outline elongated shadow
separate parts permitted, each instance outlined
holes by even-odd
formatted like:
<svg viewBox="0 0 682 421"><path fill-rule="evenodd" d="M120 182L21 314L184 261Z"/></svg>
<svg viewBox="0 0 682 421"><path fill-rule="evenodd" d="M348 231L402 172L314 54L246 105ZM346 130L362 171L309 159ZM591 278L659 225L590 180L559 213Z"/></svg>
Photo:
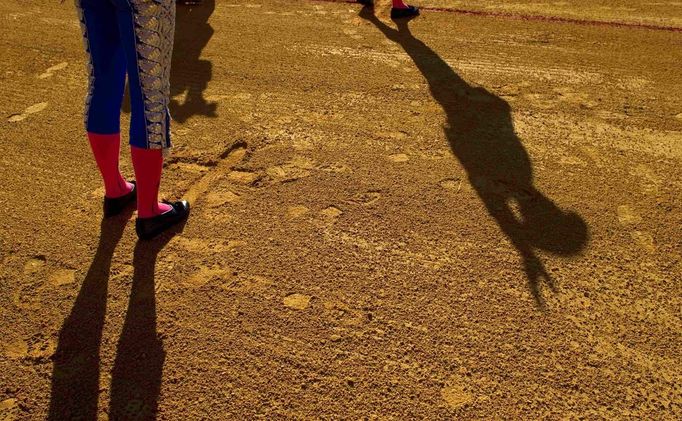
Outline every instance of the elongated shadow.
<svg viewBox="0 0 682 421"><path fill-rule="evenodd" d="M434 51L411 33L407 20L398 20L396 30L377 19L369 8L365 7L360 13L361 17L371 22L389 39L399 44L411 58L427 81L433 98L441 105L447 117L447 123L444 130L452 151L466 171L471 184L493 218L521 256L531 292L540 307L545 306L538 285L543 281L554 291L555 284L535 251L539 249L563 256L578 254L585 246L588 240L588 227L582 218L575 213L562 211L557 205L534 186L531 159L514 130L509 103L483 88L470 86Z"/></svg>
<svg viewBox="0 0 682 421"><path fill-rule="evenodd" d="M133 261L134 268L131 294L122 333L119 340L112 375L111 393L109 409L109 417L113 420L147 420L156 418L165 356L162 341L157 332L155 290L155 268L158 255L174 235L183 229L184 224L152 241L138 241L135 247Z"/></svg>
<svg viewBox="0 0 682 421"><path fill-rule="evenodd" d="M212 77L213 71L213 66L211 62L201 58L202 51L208 44L214 33L214 31L208 20L215 10L215 0L204 0L198 5L178 5L176 11L177 15L176 22L175 39L171 73L171 98L170 109L172 117L177 121L183 122L193 116L217 117L217 104L209 102L204 98L204 93ZM184 96L183 100L177 99Z"/></svg>
<svg viewBox="0 0 682 421"><path fill-rule="evenodd" d="M96 420L99 391L100 365L100 348L106 308L108 284L113 253L122 236L126 224L131 212L126 215L103 220L101 224L99 244L70 314L66 319L59 334L57 348L53 358L51 396L48 419L54 421L71 419L84 420Z"/></svg>

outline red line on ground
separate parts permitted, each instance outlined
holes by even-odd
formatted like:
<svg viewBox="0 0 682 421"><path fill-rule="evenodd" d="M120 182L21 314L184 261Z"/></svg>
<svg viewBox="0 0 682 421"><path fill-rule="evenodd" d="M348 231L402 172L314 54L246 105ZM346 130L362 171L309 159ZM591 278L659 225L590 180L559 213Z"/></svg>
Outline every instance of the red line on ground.
<svg viewBox="0 0 682 421"><path fill-rule="evenodd" d="M623 28L628 28L643 29L674 32L682 32L682 27L665 26L643 23L611 21L590 20L555 16L533 15L519 14L513 13L452 8L432 7L420 7L420 10L486 17L495 17L528 21L539 21L563 23L590 26L605 26ZM355 0L311 0L317 2L357 4Z"/></svg>

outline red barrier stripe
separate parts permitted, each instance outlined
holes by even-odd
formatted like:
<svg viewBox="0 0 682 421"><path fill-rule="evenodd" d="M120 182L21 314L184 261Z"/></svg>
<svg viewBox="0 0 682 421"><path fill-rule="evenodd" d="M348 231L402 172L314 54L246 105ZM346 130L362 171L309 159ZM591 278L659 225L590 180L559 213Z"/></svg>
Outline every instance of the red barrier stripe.
<svg viewBox="0 0 682 421"><path fill-rule="evenodd" d="M643 23L624 22L612 21L591 20L554 16L532 15L520 14L505 12L486 11L451 8L433 7L420 7L420 10L486 17L494 17L518 20L552 22L581 25L590 26L605 26L621 28L631 28L675 32L682 32L682 27L665 26ZM339 3L356 4L355 0L311 0L318 2Z"/></svg>

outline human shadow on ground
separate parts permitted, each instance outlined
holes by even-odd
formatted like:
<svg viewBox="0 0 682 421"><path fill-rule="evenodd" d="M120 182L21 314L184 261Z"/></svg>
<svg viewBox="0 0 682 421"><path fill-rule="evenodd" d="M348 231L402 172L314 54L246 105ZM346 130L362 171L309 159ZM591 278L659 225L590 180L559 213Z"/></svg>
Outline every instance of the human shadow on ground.
<svg viewBox="0 0 682 421"><path fill-rule="evenodd" d="M176 11L176 23L174 48L171 72L171 99L187 94L182 102L176 99L171 100L170 109L173 119L181 123L193 116L217 117L217 104L209 102L204 98L204 93L212 77L213 71L213 66L211 62L200 58L203 50L215 33L208 20L215 10L215 0L205 0L199 4L178 5Z"/></svg>
<svg viewBox="0 0 682 421"><path fill-rule="evenodd" d="M100 385L100 348L106 308L108 285L112 258L116 247L120 240L132 211L128 211L127 215L102 220L100 231L99 243L92 261L70 314L66 319L59 334L57 348L53 358L51 397L48 419L52 421L59 421L67 419L97 420L97 407Z"/></svg>
<svg viewBox="0 0 682 421"><path fill-rule="evenodd" d="M568 256L579 253L586 245L589 237L587 225L580 216L572 212L564 212L557 205L534 186L531 159L514 130L510 106L506 101L483 88L469 85L434 51L411 33L407 19L396 20L397 30L380 21L369 7L364 7L359 16L374 24L388 39L399 44L414 62L428 83L432 96L442 107L447 117L444 131L452 151L466 171L469 181L490 214L520 254L531 292L538 306L545 307L540 291L540 282L544 282L555 292L555 283L535 251L541 249L557 255Z"/></svg>
<svg viewBox="0 0 682 421"><path fill-rule="evenodd" d="M52 421L71 419L91 421L98 420L98 403L100 388L100 351L107 299L107 289L113 253L122 236L125 227L133 211L123 215L102 220L99 244L72 310L60 331L57 349L53 357L52 389L48 419ZM138 241L134 249L132 290L122 333L119 340L112 374L109 410L109 420L155 419L157 411L163 364L165 354L156 330L156 315L154 273L158 254L174 235L183 230L184 222L156 239L149 241Z"/></svg>
<svg viewBox="0 0 682 421"><path fill-rule="evenodd" d="M209 19L215 10L215 0L205 0L199 4L186 4L177 6L170 83L170 101L169 108L173 120L182 123L194 116L217 117L217 103L207 101L203 96L213 75L213 65L211 61L200 58L204 48L207 46L215 31L209 23ZM126 84L124 99L122 105L122 111L130 114L130 99L128 85Z"/></svg>
<svg viewBox="0 0 682 421"><path fill-rule="evenodd" d="M155 268L158 255L171 239L184 228L184 222L152 241L138 241L134 250L132 288L125 320L118 344L112 373L109 418L116 420L147 420L156 418L165 354L162 341L157 332L155 291Z"/></svg>

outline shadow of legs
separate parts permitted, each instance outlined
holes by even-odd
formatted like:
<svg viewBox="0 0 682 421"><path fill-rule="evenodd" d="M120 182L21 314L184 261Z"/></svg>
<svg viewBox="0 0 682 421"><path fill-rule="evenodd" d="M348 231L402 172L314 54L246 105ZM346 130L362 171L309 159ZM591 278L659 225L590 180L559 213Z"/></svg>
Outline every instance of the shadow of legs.
<svg viewBox="0 0 682 421"><path fill-rule="evenodd" d="M133 262L134 269L131 294L122 333L117 348L117 352L112 373L111 397L109 419L114 420L147 420L156 418L165 354L161 340L158 336L156 328L155 277L155 266L159 252L182 227L180 226L160 237L151 241L138 241L135 248Z"/></svg>
<svg viewBox="0 0 682 421"><path fill-rule="evenodd" d="M96 420L99 389L100 363L99 355L106 308L107 290L112 257L115 249L121 238L130 213L118 217L103 220L101 226L99 244L70 314L65 321L59 335L57 349L53 358L51 397L48 419L53 421L70 419L87 420Z"/></svg>

